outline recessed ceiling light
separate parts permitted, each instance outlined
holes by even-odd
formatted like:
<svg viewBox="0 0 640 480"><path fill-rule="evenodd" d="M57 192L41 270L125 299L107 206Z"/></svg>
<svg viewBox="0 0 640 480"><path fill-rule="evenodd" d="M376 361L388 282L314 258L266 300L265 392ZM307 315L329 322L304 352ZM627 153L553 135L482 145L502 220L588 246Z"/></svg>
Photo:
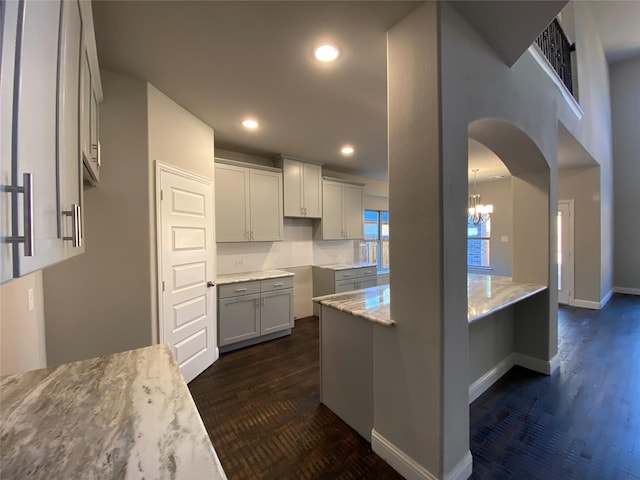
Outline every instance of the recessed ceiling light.
<svg viewBox="0 0 640 480"><path fill-rule="evenodd" d="M322 62L330 62L336 60L340 54L340 50L336 46L327 44L326 45L322 45L316 48L314 52L316 59Z"/></svg>
<svg viewBox="0 0 640 480"><path fill-rule="evenodd" d="M252 119L244 119L246 120L242 121L242 125L246 128L251 129L256 129L259 125L257 121Z"/></svg>
<svg viewBox="0 0 640 480"><path fill-rule="evenodd" d="M347 145L343 147L342 146L341 152L343 155L348 156L352 155L354 152L354 148L351 146Z"/></svg>

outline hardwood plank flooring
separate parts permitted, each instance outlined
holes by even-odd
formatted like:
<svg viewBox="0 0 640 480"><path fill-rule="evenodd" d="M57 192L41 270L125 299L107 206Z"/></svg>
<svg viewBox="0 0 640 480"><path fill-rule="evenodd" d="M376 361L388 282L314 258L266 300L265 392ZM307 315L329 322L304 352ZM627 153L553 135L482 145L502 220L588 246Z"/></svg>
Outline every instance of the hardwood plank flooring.
<svg viewBox="0 0 640 480"><path fill-rule="evenodd" d="M610 480L640 479L640 296L615 295L602 312L563 306L559 313L559 371L551 376L540 375L516 366L470 406L471 430L470 446L474 459L473 479ZM297 321L291 336L222 355L217 362L188 385L229 479L397 479L402 478L374 453L367 442L319 402L319 368L318 321L315 316Z"/></svg>
<svg viewBox="0 0 640 480"><path fill-rule="evenodd" d="M189 384L189 388L229 480L274 479L402 479L399 475L372 451L371 445L319 401L319 329L317 316L297 320L292 335L251 347L223 354L218 361Z"/></svg>

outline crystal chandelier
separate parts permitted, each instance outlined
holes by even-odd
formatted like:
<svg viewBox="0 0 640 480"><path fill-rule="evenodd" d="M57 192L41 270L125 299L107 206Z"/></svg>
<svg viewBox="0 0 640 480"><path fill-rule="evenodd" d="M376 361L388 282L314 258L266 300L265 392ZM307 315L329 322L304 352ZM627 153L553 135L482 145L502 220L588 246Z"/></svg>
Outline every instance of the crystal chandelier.
<svg viewBox="0 0 640 480"><path fill-rule="evenodd" d="M474 194L469 195L468 204L468 220L472 222L475 225L485 223L489 220L491 212L493 214L493 205L483 205L481 202L480 194L477 193L477 173L480 169L472 169L474 176Z"/></svg>

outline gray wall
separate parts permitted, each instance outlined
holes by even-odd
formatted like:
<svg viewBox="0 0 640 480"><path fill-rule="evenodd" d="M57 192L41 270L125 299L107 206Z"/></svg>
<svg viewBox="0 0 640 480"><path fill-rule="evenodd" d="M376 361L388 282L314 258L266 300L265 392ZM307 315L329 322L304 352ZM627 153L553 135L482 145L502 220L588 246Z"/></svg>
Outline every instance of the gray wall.
<svg viewBox="0 0 640 480"><path fill-rule="evenodd" d="M135 348L151 344L152 293L149 278L151 264L149 252L150 224L148 200L149 191L147 129L147 86L143 82L109 72L102 71L104 100L100 108L100 138L103 163L100 186L84 190L84 224L86 249L84 254L44 270L44 298L48 364L52 365Z"/></svg>
<svg viewBox="0 0 640 480"><path fill-rule="evenodd" d="M574 293L573 297L575 301L595 302L594 306L600 302L600 257L601 251L600 238L600 167L576 169L559 171L558 194L558 200L574 200Z"/></svg>
<svg viewBox="0 0 640 480"><path fill-rule="evenodd" d="M614 285L619 290L640 295L640 254L638 247L640 236L640 217L638 210L640 201L640 57L635 59L613 65L610 71L613 133L614 179L614 201L615 211L614 232L615 244Z"/></svg>

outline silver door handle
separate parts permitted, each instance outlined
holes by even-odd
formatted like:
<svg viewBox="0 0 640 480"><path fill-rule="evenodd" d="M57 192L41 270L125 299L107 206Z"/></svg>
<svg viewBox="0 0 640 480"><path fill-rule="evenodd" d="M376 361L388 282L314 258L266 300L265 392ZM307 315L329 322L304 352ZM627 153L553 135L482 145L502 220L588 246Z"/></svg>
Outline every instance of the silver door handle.
<svg viewBox="0 0 640 480"><path fill-rule="evenodd" d="M72 241L73 248L77 248L82 246L82 236L81 213L80 206L77 204L71 204L71 210L61 212L65 216L71 216L72 222L72 234L73 235L61 238L65 241Z"/></svg>
<svg viewBox="0 0 640 480"><path fill-rule="evenodd" d="M215 283L212 281L208 281L207 284L207 288L211 288L215 286Z"/></svg>
<svg viewBox="0 0 640 480"><path fill-rule="evenodd" d="M274 283L273 286L275 287L279 287L283 285L283 283Z"/></svg>
<svg viewBox="0 0 640 480"><path fill-rule="evenodd" d="M2 191L10 193L23 193L23 222L24 236L15 235L5 237L1 240L6 243L24 243L24 256L35 256L35 250L34 216L33 205L33 177L31 173L23 173L23 186L5 185L1 186Z"/></svg>

